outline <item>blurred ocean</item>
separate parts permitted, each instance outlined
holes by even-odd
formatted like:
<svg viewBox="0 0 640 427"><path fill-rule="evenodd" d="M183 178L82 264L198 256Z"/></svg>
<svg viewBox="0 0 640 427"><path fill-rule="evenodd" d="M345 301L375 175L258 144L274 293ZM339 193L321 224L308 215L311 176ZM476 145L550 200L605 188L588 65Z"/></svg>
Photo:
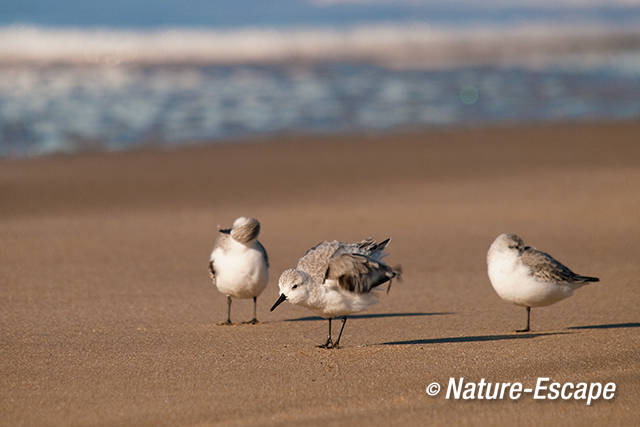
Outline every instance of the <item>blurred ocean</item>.
<svg viewBox="0 0 640 427"><path fill-rule="evenodd" d="M170 146L282 132L338 132L424 126L600 119L640 118L640 4L632 0L601 2L594 0L488 2L481 7L461 0L452 8L443 1L334 0L263 2L199 2L158 1L155 8L139 0L98 5L99 10L88 14L86 2L61 0L55 13L47 13L46 7L32 7L39 1L0 5L0 156L23 156L87 150L118 150L144 146Z"/></svg>

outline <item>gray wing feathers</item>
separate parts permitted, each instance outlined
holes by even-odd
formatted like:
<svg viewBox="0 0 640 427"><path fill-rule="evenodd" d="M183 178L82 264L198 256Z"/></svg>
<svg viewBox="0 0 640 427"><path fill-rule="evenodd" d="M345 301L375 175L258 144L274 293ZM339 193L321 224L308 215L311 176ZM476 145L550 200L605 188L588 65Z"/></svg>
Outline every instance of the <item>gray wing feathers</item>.
<svg viewBox="0 0 640 427"><path fill-rule="evenodd" d="M520 256L521 261L530 268L533 276L541 280L549 281L573 283L582 283L598 281L599 279L593 277L581 276L577 274L548 254L532 247L527 246L523 250Z"/></svg>
<svg viewBox="0 0 640 427"><path fill-rule="evenodd" d="M210 260L209 265L209 270L208 268L209 273L209 277L211 278L213 284L216 285L216 273L214 268L214 264L213 260Z"/></svg>
<svg viewBox="0 0 640 427"><path fill-rule="evenodd" d="M383 263L361 254L342 253L333 256L330 261L325 276L326 279L336 280L341 288L347 291L357 293L368 293L374 288L396 277L397 273L390 267Z"/></svg>
<svg viewBox="0 0 640 427"><path fill-rule="evenodd" d="M340 242L336 241L323 241L307 251L303 257L298 260L297 269L304 271L311 276L314 282L319 284L323 282L328 264L331 257L340 246Z"/></svg>
<svg viewBox="0 0 640 427"><path fill-rule="evenodd" d="M386 255L383 251L390 239L378 243L372 239L367 239L356 243L345 243L337 241L325 241L318 244L308 250L298 263L297 268L304 271L310 275L315 283L321 284L327 279L336 280L341 288L356 293L368 293L375 287L397 276L400 273L380 261Z"/></svg>
<svg viewBox="0 0 640 427"><path fill-rule="evenodd" d="M368 238L358 243L351 245L348 247L345 246L345 249L353 249L349 252L362 254L376 260L381 260L387 255L384 250L390 241L390 238L388 238L379 243L372 239Z"/></svg>
<svg viewBox="0 0 640 427"><path fill-rule="evenodd" d="M258 249L262 254L266 263L267 267L270 267L269 260L266 250L262 244L258 241L256 241L258 248Z"/></svg>
<svg viewBox="0 0 640 427"><path fill-rule="evenodd" d="M222 248L224 251L228 247L230 235L226 234L219 233L215 241L213 249ZM211 257L209 262L208 269L209 275L212 281L213 285L216 285L216 275L214 261Z"/></svg>

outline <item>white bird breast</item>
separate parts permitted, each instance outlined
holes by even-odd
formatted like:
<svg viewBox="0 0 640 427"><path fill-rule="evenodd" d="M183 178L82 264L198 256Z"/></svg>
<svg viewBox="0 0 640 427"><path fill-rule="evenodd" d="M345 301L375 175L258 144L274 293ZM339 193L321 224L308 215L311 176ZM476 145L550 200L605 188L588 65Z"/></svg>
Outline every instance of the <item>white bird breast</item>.
<svg viewBox="0 0 640 427"><path fill-rule="evenodd" d="M489 254L488 273L492 285L497 294L503 299L517 305L535 307L550 305L572 295L574 290L567 284L548 282L537 279L531 275L528 267L521 263L515 251L496 251Z"/></svg>
<svg viewBox="0 0 640 427"><path fill-rule="evenodd" d="M223 294L238 298L251 298L260 294L266 286L268 281L268 270L262 254L257 248L246 246L230 239L231 246L227 251L217 248L212 252L211 257L214 263L214 267L216 274L216 285L219 291Z"/></svg>

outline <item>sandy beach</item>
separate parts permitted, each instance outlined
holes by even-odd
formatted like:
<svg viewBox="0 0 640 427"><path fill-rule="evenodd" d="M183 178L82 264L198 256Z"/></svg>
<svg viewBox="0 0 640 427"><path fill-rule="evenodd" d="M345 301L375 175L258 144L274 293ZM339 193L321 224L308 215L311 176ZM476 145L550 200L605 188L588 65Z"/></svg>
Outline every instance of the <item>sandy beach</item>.
<svg viewBox="0 0 640 427"><path fill-rule="evenodd" d="M0 326L0 425L393 425L635 425L640 417L640 122L532 125L333 136L291 135L260 140L165 150L0 160ZM306 249L324 239L357 240L370 236L377 239L391 237L389 264L401 264L405 275L377 305L348 322L338 351L315 348L326 338L326 323L304 309L283 303L274 313L267 310L278 297L277 280L283 269L293 266ZM525 310L498 299L487 278L485 255L491 241L501 232L517 232L529 244L547 251L579 273L598 276L602 282L583 288L567 300L532 312L532 333L513 333L525 323ZM261 239L271 256L270 284L258 300L259 325L217 326L226 314L225 298L209 282L206 263L219 226L228 226L239 215L256 216L262 223ZM584 401L536 401L527 395L516 401L463 401L427 396L424 387L437 380L444 388L451 377L533 385L540 376L560 382L616 382L615 398L586 405ZM252 304L248 300L233 303L232 321L249 320Z"/></svg>

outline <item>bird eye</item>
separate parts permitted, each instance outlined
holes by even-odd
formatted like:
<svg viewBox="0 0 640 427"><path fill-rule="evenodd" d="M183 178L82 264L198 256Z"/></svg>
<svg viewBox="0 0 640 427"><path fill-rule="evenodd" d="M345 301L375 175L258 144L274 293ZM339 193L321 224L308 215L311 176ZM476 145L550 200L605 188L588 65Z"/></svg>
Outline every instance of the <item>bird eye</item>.
<svg viewBox="0 0 640 427"><path fill-rule="evenodd" d="M292 289L296 289L298 287L297 283L296 285L294 285L293 284Z"/></svg>

